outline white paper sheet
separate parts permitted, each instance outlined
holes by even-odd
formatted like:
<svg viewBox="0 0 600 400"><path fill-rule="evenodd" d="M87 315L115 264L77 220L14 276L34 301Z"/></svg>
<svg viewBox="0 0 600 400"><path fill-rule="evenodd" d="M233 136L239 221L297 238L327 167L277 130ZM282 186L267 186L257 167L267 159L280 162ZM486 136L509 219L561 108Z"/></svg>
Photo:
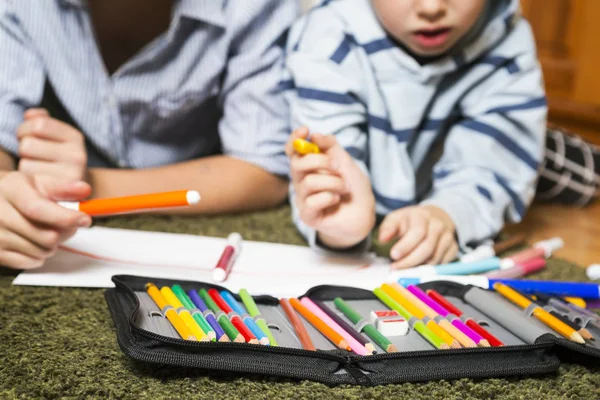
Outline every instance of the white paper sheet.
<svg viewBox="0 0 600 400"><path fill-rule="evenodd" d="M212 282L211 271L216 264L226 244L226 239L211 237L94 227L79 230L77 234L64 244L65 248L61 250L42 267L36 270L21 273L13 280L14 285L93 287L113 287L111 276L121 274L197 281ZM317 254L307 247L260 242L244 241L241 252L227 280L221 285L235 292L244 287L253 294L268 294L278 297L299 296L311 287L319 285L336 285L357 287L371 290L389 279L389 263L370 254L361 259L346 257L327 257Z"/></svg>

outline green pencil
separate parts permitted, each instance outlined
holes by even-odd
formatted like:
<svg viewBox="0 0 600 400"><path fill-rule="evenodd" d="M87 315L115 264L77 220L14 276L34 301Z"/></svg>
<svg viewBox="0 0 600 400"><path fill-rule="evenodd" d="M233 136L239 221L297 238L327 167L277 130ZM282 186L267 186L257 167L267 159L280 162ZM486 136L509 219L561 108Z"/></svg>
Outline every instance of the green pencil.
<svg viewBox="0 0 600 400"><path fill-rule="evenodd" d="M378 331L372 324L366 323L363 328L364 333L376 343L380 348L389 353L398 351L396 346L385 336ZM350 307L342 298L338 297L334 299L335 306L355 325L359 323L363 319L361 315Z"/></svg>
<svg viewBox="0 0 600 400"><path fill-rule="evenodd" d="M231 341L236 342L245 342L245 340L241 333L232 325L230 321L228 316L222 311L212 299L206 290L207 289L200 289L198 292L199 295L206 304L209 309L215 313L215 315L220 315L217 320Z"/></svg>
<svg viewBox="0 0 600 400"><path fill-rule="evenodd" d="M408 321L410 326L414 329L430 343L436 348L441 349L448 349L449 345L433 332L420 320L415 317L388 295L380 288L376 288L373 292L380 300L390 308L398 312Z"/></svg>
<svg viewBox="0 0 600 400"><path fill-rule="evenodd" d="M241 297L242 301L250 316L255 319L256 323L265 334L268 338L271 346L279 346L275 339L270 330L266 322L263 318L259 318L261 314L255 302L246 289L241 289L239 292L239 296Z"/></svg>
<svg viewBox="0 0 600 400"><path fill-rule="evenodd" d="M171 289L176 296L183 305L185 307L191 312L191 310L196 309L197 311L192 314L192 316L202 329L208 336L211 341L216 341L216 334L203 315L195 306L191 300L185 292L181 286L176 284L171 287Z"/></svg>

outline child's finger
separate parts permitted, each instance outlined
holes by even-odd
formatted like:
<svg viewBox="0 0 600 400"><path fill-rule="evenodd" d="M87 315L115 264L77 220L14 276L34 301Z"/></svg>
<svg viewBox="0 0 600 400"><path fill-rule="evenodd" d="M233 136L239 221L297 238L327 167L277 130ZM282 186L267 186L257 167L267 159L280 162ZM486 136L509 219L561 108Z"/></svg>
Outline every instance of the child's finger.
<svg viewBox="0 0 600 400"><path fill-rule="evenodd" d="M76 141L83 141L83 135L77 130L71 126L61 121L51 118L32 118L24 121L17 129L17 137L20 141L25 137L30 136L34 136L45 139L59 142Z"/></svg>
<svg viewBox="0 0 600 400"><path fill-rule="evenodd" d="M337 141L334 135L325 135L316 133L311 135L311 142L318 146L322 152L327 152L333 147L337 145Z"/></svg>
<svg viewBox="0 0 600 400"><path fill-rule="evenodd" d="M293 156L290 163L291 171L291 177L292 181L297 182L301 181L308 173L321 173L325 172L331 174L336 174L335 166L332 162L329 156L319 153L321 154L308 154L304 156Z"/></svg>
<svg viewBox="0 0 600 400"><path fill-rule="evenodd" d="M285 147L285 151L287 156L290 157L295 154L295 151L293 146L293 142L297 139L305 139L309 136L309 131L307 127L300 127L293 131L288 140Z"/></svg>
<svg viewBox="0 0 600 400"><path fill-rule="evenodd" d="M458 244L454 241L444 255L441 260L441 263L448 263L453 261L457 258L459 250Z"/></svg>
<svg viewBox="0 0 600 400"><path fill-rule="evenodd" d="M444 257L451 247L455 242L454 238L451 232L445 230L441 235L438 242L434 253L430 260L427 260L426 264L441 264Z"/></svg>
<svg viewBox="0 0 600 400"><path fill-rule="evenodd" d="M407 214L401 211L403 210L398 210L387 215L382 222L379 228L379 242L386 243L399 235L403 230L406 225L407 219Z"/></svg>
<svg viewBox="0 0 600 400"><path fill-rule="evenodd" d="M46 248L34 243L22 236L15 233L8 229L0 229L0 251L11 251L22 254L28 257L36 259L45 259L53 255L55 251L55 248Z"/></svg>
<svg viewBox="0 0 600 400"><path fill-rule="evenodd" d="M409 268L424 264L432 257L435 251L437 243L439 236L432 235L428 236L417 245L408 255L397 261L392 264L392 269L402 269Z"/></svg>
<svg viewBox="0 0 600 400"><path fill-rule="evenodd" d="M42 266L45 260L39 259L35 259L24 255L17 252L9 251L0 251L0 265L1 265L16 269L31 269L38 268Z"/></svg>
<svg viewBox="0 0 600 400"><path fill-rule="evenodd" d="M394 260L399 260L403 258L413 251L428 235L428 221L418 215L411 213L408 217L408 221L405 225L400 233L401 236L398 242L394 245L390 251L390 257Z"/></svg>
<svg viewBox="0 0 600 400"><path fill-rule="evenodd" d="M300 201L304 201L309 196L321 192L327 192L336 193L342 195L347 193L347 189L341 177L337 176L322 174L307 174L297 186L297 193Z"/></svg>
<svg viewBox="0 0 600 400"><path fill-rule="evenodd" d="M42 108L31 108L27 110L26 110L24 114L24 118L25 120L30 119L42 117L50 117L49 113L46 109Z"/></svg>
<svg viewBox="0 0 600 400"><path fill-rule="evenodd" d="M328 208L340 204L341 196L337 194L328 192L321 192L312 195L306 198L301 209L301 217L306 224L313 225L321 213Z"/></svg>

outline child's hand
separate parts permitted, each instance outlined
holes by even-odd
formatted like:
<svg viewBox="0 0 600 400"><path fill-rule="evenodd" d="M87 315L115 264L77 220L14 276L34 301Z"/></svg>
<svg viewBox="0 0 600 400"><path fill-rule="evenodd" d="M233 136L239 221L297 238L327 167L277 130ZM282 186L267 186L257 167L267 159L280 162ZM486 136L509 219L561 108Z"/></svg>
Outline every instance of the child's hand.
<svg viewBox="0 0 600 400"><path fill-rule="evenodd" d="M77 181L85 179L87 167L87 154L83 134L71 126L50 117L44 109L30 109L25 114L25 120L18 129L17 134L19 141L19 154L20 160L18 166L19 171L30 175L39 174L49 175L61 179Z"/></svg>
<svg viewBox="0 0 600 400"><path fill-rule="evenodd" d="M311 135L311 141L319 147L321 152L317 154L298 155L294 150L293 141L299 138L306 139L309 131L305 128L300 128L292 134L286 146L286 153L291 161L291 179L295 192L295 202L299 210L301 220L307 225L317 231L320 242L332 248L346 248L354 246L366 238L375 224L375 201L369 178L361 170L352 158L337 142L334 136L317 134Z"/></svg>
<svg viewBox="0 0 600 400"><path fill-rule="evenodd" d="M390 255L393 261L392 268L396 269L409 268L424 264L437 264L451 262L458 255L458 245L455 239L455 227L449 216L438 207L425 205L409 207L397 210L387 215L379 228L379 239L381 243L386 243L395 238L399 238L398 242L391 248Z"/></svg>
<svg viewBox="0 0 600 400"><path fill-rule="evenodd" d="M78 211L69 210L59 205L54 201L78 201L88 196L90 192L90 186L83 182L64 183L47 175L37 175L33 177L16 171L6 174L0 181L0 265L20 269L30 269L40 267L46 259L54 254L60 244L74 234L79 227L88 227L91 223L91 218L87 215Z"/></svg>

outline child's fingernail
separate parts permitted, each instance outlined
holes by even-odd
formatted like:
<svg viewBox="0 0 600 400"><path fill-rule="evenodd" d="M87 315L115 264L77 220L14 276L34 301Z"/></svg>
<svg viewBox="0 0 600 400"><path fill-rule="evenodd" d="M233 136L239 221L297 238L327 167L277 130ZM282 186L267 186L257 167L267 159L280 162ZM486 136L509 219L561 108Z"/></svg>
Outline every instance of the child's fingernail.
<svg viewBox="0 0 600 400"><path fill-rule="evenodd" d="M399 251L397 250L392 250L391 253L391 258L395 260L399 259L401 255Z"/></svg>
<svg viewBox="0 0 600 400"><path fill-rule="evenodd" d="M79 227L87 227L91 225L91 218L87 216L79 219L78 224Z"/></svg>

